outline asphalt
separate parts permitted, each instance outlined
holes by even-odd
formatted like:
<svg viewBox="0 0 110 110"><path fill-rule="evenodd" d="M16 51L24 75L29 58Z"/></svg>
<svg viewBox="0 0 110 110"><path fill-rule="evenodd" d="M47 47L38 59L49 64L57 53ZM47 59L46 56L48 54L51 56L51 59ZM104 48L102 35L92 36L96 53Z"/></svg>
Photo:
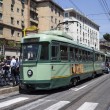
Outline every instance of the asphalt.
<svg viewBox="0 0 110 110"><path fill-rule="evenodd" d="M19 90L19 87L17 86L11 87L13 86L3 86L5 87L0 87L0 95L3 94L5 94L17 91Z"/></svg>

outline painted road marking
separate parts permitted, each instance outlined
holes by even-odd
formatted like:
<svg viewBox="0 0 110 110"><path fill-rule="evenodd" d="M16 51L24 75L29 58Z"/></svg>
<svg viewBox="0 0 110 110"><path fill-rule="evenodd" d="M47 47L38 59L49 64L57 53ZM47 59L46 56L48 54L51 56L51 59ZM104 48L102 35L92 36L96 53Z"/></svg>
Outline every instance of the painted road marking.
<svg viewBox="0 0 110 110"><path fill-rule="evenodd" d="M98 103L86 102L84 104L80 106L77 110L94 110L98 105Z"/></svg>
<svg viewBox="0 0 110 110"><path fill-rule="evenodd" d="M5 107L18 102L29 99L25 97L18 97L20 98L16 98L11 100L5 101L0 103L0 108Z"/></svg>
<svg viewBox="0 0 110 110"><path fill-rule="evenodd" d="M85 85L79 88L75 88L69 90L71 90L78 91L88 86L89 85Z"/></svg>
<svg viewBox="0 0 110 110"><path fill-rule="evenodd" d="M71 102L68 101L59 101L59 102L43 110L58 110L69 103Z"/></svg>
<svg viewBox="0 0 110 110"><path fill-rule="evenodd" d="M26 109L31 110L32 110L38 107L39 106L51 101L53 100L48 100L40 99L38 100L33 102L25 105L14 110L28 110Z"/></svg>

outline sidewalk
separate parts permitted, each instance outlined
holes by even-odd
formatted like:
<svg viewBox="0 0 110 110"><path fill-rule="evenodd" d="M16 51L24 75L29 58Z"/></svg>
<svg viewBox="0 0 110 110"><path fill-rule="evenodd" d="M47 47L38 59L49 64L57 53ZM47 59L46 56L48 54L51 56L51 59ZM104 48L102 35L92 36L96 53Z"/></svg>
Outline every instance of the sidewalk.
<svg viewBox="0 0 110 110"><path fill-rule="evenodd" d="M13 86L15 87L9 86L2 86L4 87L0 87L0 95L3 94L14 92L19 90L19 86Z"/></svg>

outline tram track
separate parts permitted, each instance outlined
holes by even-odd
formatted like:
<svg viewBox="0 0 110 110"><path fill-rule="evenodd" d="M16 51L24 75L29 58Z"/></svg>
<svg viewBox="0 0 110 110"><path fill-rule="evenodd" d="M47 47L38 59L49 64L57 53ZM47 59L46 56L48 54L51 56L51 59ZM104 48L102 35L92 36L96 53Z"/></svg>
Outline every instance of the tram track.
<svg viewBox="0 0 110 110"><path fill-rule="evenodd" d="M12 99L18 98L20 97L24 97L28 98L28 100L23 101L13 104L12 105L1 108L0 109L1 110L12 110L25 105L26 104L30 103L35 101L46 97L50 95L51 94L47 95L36 95L35 97L35 95L21 94L18 93L18 94L10 96L3 98L0 99L0 102L6 101Z"/></svg>
<svg viewBox="0 0 110 110"><path fill-rule="evenodd" d="M0 109L3 110L12 110L23 106L27 104L31 103L40 99L42 99L50 96L56 93L59 93L65 90L69 91L71 90L74 90L74 88L72 89L72 88L69 90L68 89L68 88L63 90L61 89L57 89L49 91L37 91L33 93L29 94L19 94L19 93L12 95L8 95L10 96L2 98L1 97L0 102L7 101L8 98L9 100L12 99L20 97L24 97L29 99L28 100L22 101L8 106L1 109L0 107ZM78 91L76 92L78 92L82 91L81 94L77 93L79 94L75 99L70 101L71 102L59 110L66 110L68 107L77 102L86 95L94 89L101 84L106 80L107 80L108 77L108 80L110 76L105 76L105 75L103 76L98 78L98 81L97 79L95 80L91 80L91 82L88 82L88 86L86 88L85 86L86 90L90 85L90 88L86 91L85 92L84 88L80 90ZM78 86L76 87L81 87L86 84L84 83ZM95 87L94 84L94 83L96 83ZM50 100L52 100L51 98ZM57 98L56 100L58 100Z"/></svg>
<svg viewBox="0 0 110 110"><path fill-rule="evenodd" d="M97 84L97 85L92 87L80 95L75 99L71 101L71 102L60 109L58 110L65 110L71 106L72 105L76 103L86 95L94 89L96 88L110 78L105 78L104 80L98 83ZM110 76L109 75L109 77L110 77ZM91 84L92 84L92 83L91 82Z"/></svg>
<svg viewBox="0 0 110 110"><path fill-rule="evenodd" d="M35 91L34 93L26 94L19 94L19 93L14 95L10 95L0 99L0 102L7 101L8 100L17 98L22 97L28 98L28 100L22 101L8 106L3 108L0 108L0 110L12 110L20 107L33 102L43 98L45 98L53 94L54 93L58 92L58 90L54 90L50 91Z"/></svg>

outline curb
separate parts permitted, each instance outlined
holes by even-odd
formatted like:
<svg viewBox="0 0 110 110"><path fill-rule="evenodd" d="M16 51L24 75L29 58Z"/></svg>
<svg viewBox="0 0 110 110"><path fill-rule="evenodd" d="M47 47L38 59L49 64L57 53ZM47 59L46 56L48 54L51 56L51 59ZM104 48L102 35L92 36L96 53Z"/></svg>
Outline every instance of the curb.
<svg viewBox="0 0 110 110"><path fill-rule="evenodd" d="M14 86L16 87L7 87L0 89L0 95L3 94L14 92L19 90L19 86Z"/></svg>

